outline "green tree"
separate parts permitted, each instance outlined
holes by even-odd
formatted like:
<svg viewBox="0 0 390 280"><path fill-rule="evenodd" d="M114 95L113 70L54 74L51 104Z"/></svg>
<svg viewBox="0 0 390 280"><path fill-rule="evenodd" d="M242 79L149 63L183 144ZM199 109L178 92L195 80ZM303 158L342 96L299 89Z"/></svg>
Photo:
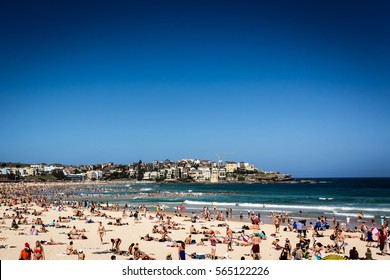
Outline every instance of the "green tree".
<svg viewBox="0 0 390 280"><path fill-rule="evenodd" d="M241 182L245 181L245 177L241 176L238 176L237 180L240 182Z"/></svg>

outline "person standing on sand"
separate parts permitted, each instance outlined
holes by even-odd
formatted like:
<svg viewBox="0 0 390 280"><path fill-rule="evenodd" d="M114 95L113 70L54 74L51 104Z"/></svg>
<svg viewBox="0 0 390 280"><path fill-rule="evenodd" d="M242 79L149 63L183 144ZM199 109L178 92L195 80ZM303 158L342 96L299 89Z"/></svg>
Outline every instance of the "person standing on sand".
<svg viewBox="0 0 390 280"><path fill-rule="evenodd" d="M105 228L102 224L102 222L99 222L98 233L98 234L100 238L101 244L103 244L103 235L106 234Z"/></svg>
<svg viewBox="0 0 390 280"><path fill-rule="evenodd" d="M254 233L254 235L252 239L252 244L251 253L254 260L260 260L261 256L260 255L260 247L261 239L259 233L257 232L258 233Z"/></svg>
<svg viewBox="0 0 390 280"><path fill-rule="evenodd" d="M347 244L345 242L345 236L342 230L338 230L337 233L337 237L336 235L335 240L337 240L337 252L340 253L340 249L342 249L344 254L345 254L345 247Z"/></svg>
<svg viewBox="0 0 390 280"><path fill-rule="evenodd" d="M378 243L380 251L380 252L381 255L385 255L384 251L385 247L385 243L387 239L387 237L384 233L382 229L380 229L379 232L378 239Z"/></svg>
<svg viewBox="0 0 390 280"><path fill-rule="evenodd" d="M45 256L43 247L40 242L41 241L36 241L36 245L33 252L34 256L34 260L45 260Z"/></svg>
<svg viewBox="0 0 390 280"><path fill-rule="evenodd" d="M275 230L275 234L278 233L279 233L280 227L279 215L278 217L277 215L274 219Z"/></svg>
<svg viewBox="0 0 390 280"><path fill-rule="evenodd" d="M178 259L180 260L184 260L186 259L185 254L185 245L183 241L178 241L179 245L178 250Z"/></svg>
<svg viewBox="0 0 390 280"><path fill-rule="evenodd" d="M226 229L226 233L227 247L227 251L233 251L232 247L233 237L233 233L229 226L227 225Z"/></svg>
<svg viewBox="0 0 390 280"><path fill-rule="evenodd" d="M210 238L211 250L211 259L214 260L216 259L216 249L217 241L214 234L212 234Z"/></svg>
<svg viewBox="0 0 390 280"><path fill-rule="evenodd" d="M258 219L254 219L252 222L253 224L251 226L252 231L253 229L253 233L258 233L260 229L259 222L259 220Z"/></svg>

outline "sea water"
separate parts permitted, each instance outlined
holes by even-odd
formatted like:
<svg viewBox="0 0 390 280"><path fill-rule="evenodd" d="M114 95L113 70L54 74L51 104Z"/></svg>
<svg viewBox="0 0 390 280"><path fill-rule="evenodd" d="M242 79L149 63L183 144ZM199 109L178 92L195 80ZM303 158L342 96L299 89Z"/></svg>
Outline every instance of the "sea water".
<svg viewBox="0 0 390 280"><path fill-rule="evenodd" d="M356 218L359 211L363 214L365 219L374 219L379 220L381 216L390 216L390 178L315 178L315 183L271 184L179 184L117 185L110 185L87 187L79 187L72 189L72 197L97 202L127 204L130 208L144 203L148 207L154 207L158 205L165 205L171 213L180 205L185 206L182 211L187 212L200 212L205 206L212 210L215 204L218 211L225 211L227 207L232 209L235 216L240 213L246 214L253 211L265 217L271 213L287 213L290 217L314 219L322 215L329 219L334 216L339 220L346 220L347 217Z"/></svg>

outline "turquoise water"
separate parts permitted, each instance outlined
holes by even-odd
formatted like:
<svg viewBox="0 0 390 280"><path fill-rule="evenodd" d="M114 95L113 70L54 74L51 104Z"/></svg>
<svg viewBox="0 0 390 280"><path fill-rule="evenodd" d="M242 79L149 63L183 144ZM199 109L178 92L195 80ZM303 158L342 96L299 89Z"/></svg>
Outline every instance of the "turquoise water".
<svg viewBox="0 0 390 280"><path fill-rule="evenodd" d="M97 187L79 187L66 190L62 199L66 200L66 194L72 198L82 195L80 199L112 203L126 204L130 207L145 204L149 207L154 207L158 204L167 206L169 211L174 211L178 205L185 205L185 212L197 212L202 210L205 206L211 208L216 205L218 210L224 210L231 207L235 215L241 212L245 215L249 209L266 216L271 212L286 212L292 217L302 217L313 218L323 215L330 219L334 214L341 221L347 217L356 218L358 212L363 212L366 219L379 219L381 215L390 216L390 178L359 178L333 179L325 178L323 179L315 179L317 183L307 184L190 184L183 185L171 184L157 185L153 184L137 185L108 185Z"/></svg>

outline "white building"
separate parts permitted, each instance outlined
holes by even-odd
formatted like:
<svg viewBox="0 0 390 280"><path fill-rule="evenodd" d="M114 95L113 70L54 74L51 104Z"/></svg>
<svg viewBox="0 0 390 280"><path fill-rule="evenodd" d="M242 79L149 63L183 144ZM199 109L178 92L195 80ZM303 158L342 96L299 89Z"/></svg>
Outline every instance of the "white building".
<svg viewBox="0 0 390 280"><path fill-rule="evenodd" d="M143 180L150 180L151 176L150 178L151 172L145 172L143 178Z"/></svg>
<svg viewBox="0 0 390 280"><path fill-rule="evenodd" d="M220 168L218 171L218 176L219 180L226 180L226 169L224 168Z"/></svg>
<svg viewBox="0 0 390 280"><path fill-rule="evenodd" d="M204 167L200 167L197 169L201 172L203 181L210 181L211 177L211 175L210 168Z"/></svg>
<svg viewBox="0 0 390 280"><path fill-rule="evenodd" d="M102 179L103 175L103 172L101 171L89 171L86 173L86 177L90 180L98 180Z"/></svg>
<svg viewBox="0 0 390 280"><path fill-rule="evenodd" d="M212 168L211 173L211 177L210 182L213 183L217 183L219 180L219 175L218 168Z"/></svg>
<svg viewBox="0 0 390 280"><path fill-rule="evenodd" d="M237 169L237 164L236 162L232 162L226 161L225 164L225 168L227 173L232 173L236 171Z"/></svg>
<svg viewBox="0 0 390 280"><path fill-rule="evenodd" d="M154 180L158 179L159 177L159 172L157 171L152 171L150 174L150 178Z"/></svg>

